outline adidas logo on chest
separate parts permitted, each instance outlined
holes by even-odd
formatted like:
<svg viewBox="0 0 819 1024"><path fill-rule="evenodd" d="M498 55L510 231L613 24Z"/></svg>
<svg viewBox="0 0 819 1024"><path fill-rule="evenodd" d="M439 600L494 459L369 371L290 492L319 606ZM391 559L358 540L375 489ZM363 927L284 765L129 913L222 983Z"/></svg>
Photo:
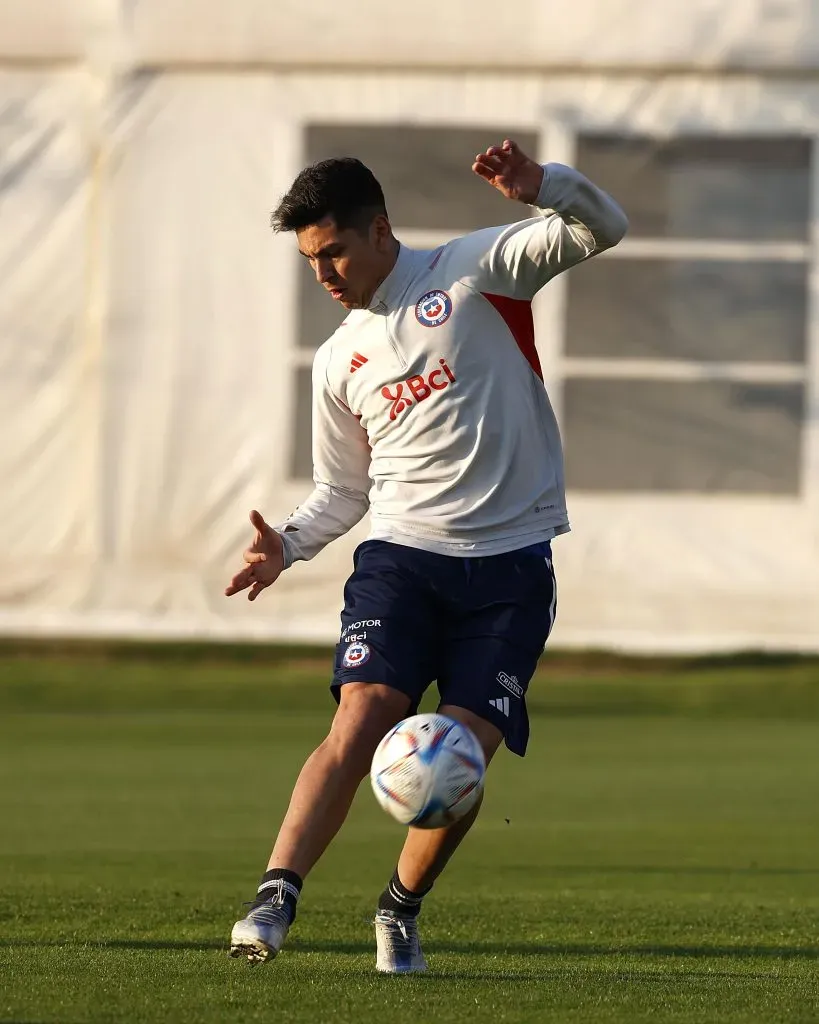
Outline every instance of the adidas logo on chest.
<svg viewBox="0 0 819 1024"><path fill-rule="evenodd" d="M350 362L349 372L352 374L354 373L369 361L367 357L361 354L357 351L355 351Z"/></svg>

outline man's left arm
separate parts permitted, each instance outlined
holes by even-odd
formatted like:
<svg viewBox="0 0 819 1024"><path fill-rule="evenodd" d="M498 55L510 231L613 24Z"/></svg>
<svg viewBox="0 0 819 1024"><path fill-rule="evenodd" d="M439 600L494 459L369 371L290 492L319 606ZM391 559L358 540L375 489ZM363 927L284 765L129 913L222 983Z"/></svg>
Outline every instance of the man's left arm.
<svg viewBox="0 0 819 1024"><path fill-rule="evenodd" d="M478 231L457 241L457 251L464 264L465 277L472 276L477 289L530 300L542 286L559 273L617 244L625 234L628 224L626 216L616 201L575 169L559 163L537 164L520 151L516 144L507 140L503 146L491 149L477 158L473 170L509 198L525 202L542 210L540 216L495 228Z"/></svg>

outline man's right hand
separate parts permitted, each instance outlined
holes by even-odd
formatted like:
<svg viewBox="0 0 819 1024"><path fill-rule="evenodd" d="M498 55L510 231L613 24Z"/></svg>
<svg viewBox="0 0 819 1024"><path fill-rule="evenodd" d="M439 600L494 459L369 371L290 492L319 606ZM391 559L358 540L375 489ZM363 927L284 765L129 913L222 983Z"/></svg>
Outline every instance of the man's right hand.
<svg viewBox="0 0 819 1024"><path fill-rule="evenodd" d="M254 540L243 556L246 566L233 577L225 591L226 596L231 596L249 588L248 599L252 602L265 589L277 580L284 568L284 553L282 540L278 533L269 526L258 511L254 510L250 514L250 521L255 530Z"/></svg>

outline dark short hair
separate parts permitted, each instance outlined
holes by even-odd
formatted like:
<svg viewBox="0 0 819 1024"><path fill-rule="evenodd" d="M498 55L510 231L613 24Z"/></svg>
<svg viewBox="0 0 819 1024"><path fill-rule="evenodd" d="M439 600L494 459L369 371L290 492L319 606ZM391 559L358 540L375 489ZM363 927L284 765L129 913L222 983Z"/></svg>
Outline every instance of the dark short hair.
<svg viewBox="0 0 819 1024"><path fill-rule="evenodd" d="M341 230L353 228L364 233L378 214L386 215L386 206L382 188L372 172L360 160L350 157L323 160L307 167L301 171L271 216L271 225L276 232L297 231L330 216Z"/></svg>

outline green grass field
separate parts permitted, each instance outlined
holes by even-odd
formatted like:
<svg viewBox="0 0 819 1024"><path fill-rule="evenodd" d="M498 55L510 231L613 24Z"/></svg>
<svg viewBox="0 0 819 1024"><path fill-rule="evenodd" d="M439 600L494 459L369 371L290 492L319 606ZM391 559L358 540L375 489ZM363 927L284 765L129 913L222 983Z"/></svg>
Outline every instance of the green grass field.
<svg viewBox="0 0 819 1024"><path fill-rule="evenodd" d="M432 971L423 977L385 978L375 975L371 919L375 899L393 866L402 835L363 787L346 828L308 881L290 943L275 964L254 968L226 957L226 938L244 900L250 899L300 763L320 737L330 714L325 655L303 652L15 649L0 651L0 1020L7 1022L165 1021L428 1022L819 1022L819 662L798 659L620 662L600 656L546 659L534 687L532 751L524 762L506 754L493 765L482 818L425 907L421 928Z"/></svg>

